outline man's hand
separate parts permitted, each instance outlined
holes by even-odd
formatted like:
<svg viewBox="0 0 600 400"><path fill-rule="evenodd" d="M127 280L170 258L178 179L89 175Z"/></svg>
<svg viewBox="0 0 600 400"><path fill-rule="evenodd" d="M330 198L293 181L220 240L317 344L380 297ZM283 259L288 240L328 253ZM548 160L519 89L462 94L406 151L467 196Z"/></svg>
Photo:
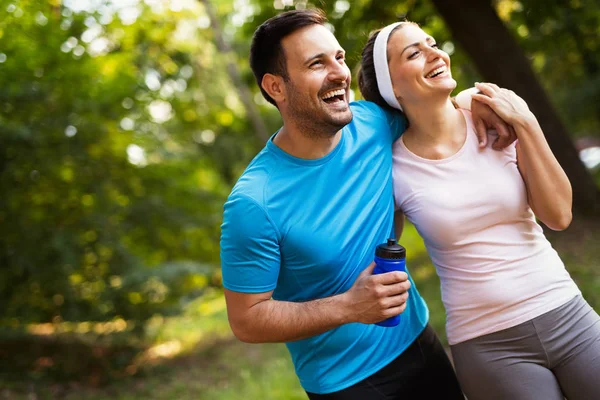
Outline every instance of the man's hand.
<svg viewBox="0 0 600 400"><path fill-rule="evenodd" d="M349 309L353 312L352 322L359 322L367 324L377 323L391 317L401 314L405 309L408 296L408 290L411 285L408 276L405 272L391 272L375 275L371 275L376 264L373 262L360 274L354 284L344 295L346 298Z"/></svg>
<svg viewBox="0 0 600 400"><path fill-rule="evenodd" d="M476 87L472 88L466 89L457 94L455 98L455 102L458 107L464 109L471 111L473 120L478 138L480 148L484 148L488 143L487 131L494 130L497 132L498 136L492 145L495 150L500 150L506 147L515 141L517 137L513 129L489 107L480 101L475 101L476 95L481 94L476 82Z"/></svg>
<svg viewBox="0 0 600 400"><path fill-rule="evenodd" d="M497 132L498 136L492 144L492 148L496 150L500 150L506 147L512 143L517 139L516 135L513 129L502 119L487 105L480 101L475 100L473 96L471 107L472 116L479 142L480 148L484 148L487 144L487 130L494 130Z"/></svg>

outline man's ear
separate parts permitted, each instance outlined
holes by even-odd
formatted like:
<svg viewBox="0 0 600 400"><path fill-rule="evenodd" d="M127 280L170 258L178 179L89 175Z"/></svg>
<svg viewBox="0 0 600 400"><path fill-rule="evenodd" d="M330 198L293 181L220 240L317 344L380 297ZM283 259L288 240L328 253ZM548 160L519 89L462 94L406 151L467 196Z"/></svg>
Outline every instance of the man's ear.
<svg viewBox="0 0 600 400"><path fill-rule="evenodd" d="M267 73L263 77L261 84L261 86L270 97L274 99L276 103L280 103L284 101L286 97L286 93L285 89L284 80L282 76Z"/></svg>

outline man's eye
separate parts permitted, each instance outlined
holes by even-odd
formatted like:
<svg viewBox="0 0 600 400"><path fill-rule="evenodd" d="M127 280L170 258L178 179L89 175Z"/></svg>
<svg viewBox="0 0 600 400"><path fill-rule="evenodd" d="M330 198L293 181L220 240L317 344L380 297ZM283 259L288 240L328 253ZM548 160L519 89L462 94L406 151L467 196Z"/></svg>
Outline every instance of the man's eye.
<svg viewBox="0 0 600 400"><path fill-rule="evenodd" d="M345 58L345 56L344 55L341 55L337 56L337 59L340 60L344 60Z"/></svg>
<svg viewBox="0 0 600 400"><path fill-rule="evenodd" d="M322 64L323 63L319 60L320 61L316 61L314 62L310 65L311 67Z"/></svg>
<svg viewBox="0 0 600 400"><path fill-rule="evenodd" d="M437 44L438 43L435 43L430 46L434 48L439 48Z"/></svg>

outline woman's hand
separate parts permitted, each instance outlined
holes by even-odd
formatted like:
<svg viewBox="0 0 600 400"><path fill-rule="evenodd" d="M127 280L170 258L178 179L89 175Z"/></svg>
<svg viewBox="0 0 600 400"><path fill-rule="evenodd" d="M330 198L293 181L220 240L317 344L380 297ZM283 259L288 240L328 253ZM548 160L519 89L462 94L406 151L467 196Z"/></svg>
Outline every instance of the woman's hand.
<svg viewBox="0 0 600 400"><path fill-rule="evenodd" d="M523 124L535 120L535 117L524 100L512 91L507 89L501 88L494 84L490 83L476 83L475 87L480 90L481 94L473 94L473 99L489 106L501 118L509 124L513 126Z"/></svg>

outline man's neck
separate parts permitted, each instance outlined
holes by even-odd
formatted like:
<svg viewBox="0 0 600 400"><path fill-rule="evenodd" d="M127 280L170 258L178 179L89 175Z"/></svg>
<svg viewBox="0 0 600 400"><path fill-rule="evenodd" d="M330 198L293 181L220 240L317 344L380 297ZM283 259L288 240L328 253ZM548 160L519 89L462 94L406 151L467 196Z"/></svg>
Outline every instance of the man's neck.
<svg viewBox="0 0 600 400"><path fill-rule="evenodd" d="M324 132L305 132L289 123L285 124L273 139L274 144L287 153L295 157L308 160L321 158L327 155L336 147L340 140L341 136L341 129L333 135L329 135Z"/></svg>

